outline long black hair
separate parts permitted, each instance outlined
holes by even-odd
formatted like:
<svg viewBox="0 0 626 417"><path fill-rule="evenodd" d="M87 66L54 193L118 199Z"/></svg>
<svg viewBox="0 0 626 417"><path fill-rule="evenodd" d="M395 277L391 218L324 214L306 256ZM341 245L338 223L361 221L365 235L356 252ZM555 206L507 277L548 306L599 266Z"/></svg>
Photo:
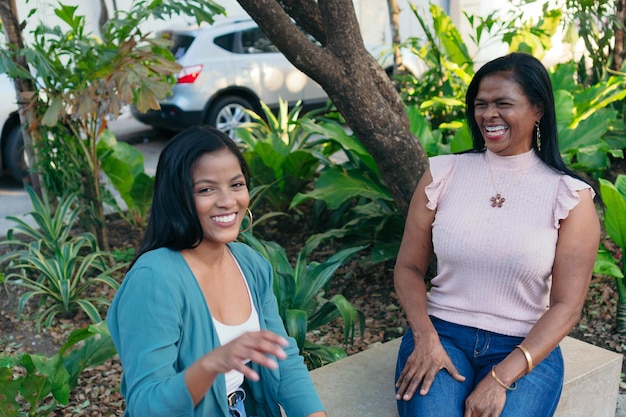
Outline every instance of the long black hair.
<svg viewBox="0 0 626 417"><path fill-rule="evenodd" d="M543 108L544 112L539 124L541 145L539 150L536 129L533 137L532 146L542 161L557 171L585 181L567 167L561 156L558 145L556 111L552 84L547 70L539 60L529 54L516 52L495 59L487 63L478 70L470 83L466 95L466 117L472 136L474 152L482 152L485 148L485 141L475 119L475 105L474 101L478 93L480 83L484 77L495 74L503 74L520 86L532 105Z"/></svg>
<svg viewBox="0 0 626 417"><path fill-rule="evenodd" d="M160 154L156 172L153 197L149 219L142 242L131 267L139 256L151 250L164 247L174 250L181 250L195 247L203 240L203 232L195 206L193 195L193 184L192 173L198 161L203 155L226 149L237 157L248 188L250 177L249 167L237 145L225 134L217 129L207 126L197 126L185 130L173 137L163 149Z"/></svg>

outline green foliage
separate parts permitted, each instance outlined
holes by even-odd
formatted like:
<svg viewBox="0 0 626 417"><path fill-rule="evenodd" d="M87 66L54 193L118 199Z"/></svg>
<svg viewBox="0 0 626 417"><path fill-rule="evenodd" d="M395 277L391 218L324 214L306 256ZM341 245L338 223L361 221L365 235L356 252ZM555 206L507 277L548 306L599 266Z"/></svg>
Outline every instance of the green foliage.
<svg viewBox="0 0 626 417"><path fill-rule="evenodd" d="M403 77L399 80L401 94L408 107L417 106L426 119L430 121L433 129L438 128L441 123L462 119L464 115L464 98L465 90L473 75L473 60L454 23L445 13L441 7L431 4L429 9L432 19L432 28L413 3L411 9L425 35L425 40L415 37L407 39L403 46L419 57L427 65L427 70L417 78L410 75Z"/></svg>
<svg viewBox="0 0 626 417"><path fill-rule="evenodd" d="M616 3L612 0L581 1L577 0L565 0L563 11L566 17L564 24L565 28L565 35L564 40L574 46L581 39L585 46L586 54L580 58L577 64L580 84L592 85L606 78L612 58L611 54L615 37L614 28L621 26L624 22L616 21L614 8ZM591 66L587 65L590 60Z"/></svg>
<svg viewBox="0 0 626 417"><path fill-rule="evenodd" d="M94 236L89 233L83 233L76 236L71 236L71 228L78 215L78 209L73 208L76 201L75 194L60 200L57 211L52 215L48 204L41 201L31 188L27 188L34 210L30 215L39 226L41 231L20 218L8 217L17 223L16 229L31 238L27 240L14 238L14 230L10 229L5 240L0 245L8 245L13 250L0 257L0 263L7 263L6 268L8 272L2 276L2 281L24 287L29 290L22 295L18 302L18 317L30 298L38 296L40 309L36 314L37 327L50 325L57 315L65 317L74 315L78 310L82 310L95 324L101 321L97 305L106 305L110 302L105 297L87 296L87 291L97 285L104 284L116 290L119 286L113 277L115 271L126 265L107 267L109 257L106 252L99 251Z"/></svg>
<svg viewBox="0 0 626 417"><path fill-rule="evenodd" d="M108 359L115 355L116 351L104 322L98 325L94 325L72 332L66 342L57 353L50 358L40 354L24 354L17 357L0 355L0 416L46 416L51 415L59 404L67 405L70 393L77 385L78 376L84 369L102 364ZM84 341L81 346L77 344Z"/></svg>
<svg viewBox="0 0 626 417"><path fill-rule="evenodd" d="M585 87L574 82L576 68L574 62L557 65L551 75L552 81L554 86L560 150L566 162L574 169L590 173L597 178L603 175L610 167L610 157L617 158L624 158L623 151L626 146L626 139L623 120L618 119L618 112L610 106L626 97L626 77L613 76L590 87ZM618 132L622 134L613 135Z"/></svg>
<svg viewBox="0 0 626 417"><path fill-rule="evenodd" d="M124 142L118 142L115 137L109 130L105 130L100 136L97 146L97 151L102 170L107 176L111 184L123 200L127 207L121 208L110 192L105 192L105 201L133 226L138 227L144 227L147 223L147 219L151 204L154 185L154 177L148 176L145 172L143 154L134 147Z"/></svg>
<svg viewBox="0 0 626 417"><path fill-rule="evenodd" d="M274 271L274 292L278 301L279 311L289 335L295 339L309 369L313 369L347 356L344 350L338 347L318 345L306 340L307 332L317 329L340 316L344 324L344 343L348 345L353 339L358 322L362 334L365 324L365 319L362 312L357 309L340 293L328 299L324 298L324 290L338 269L347 262L349 258L365 247L354 247L342 250L334 254L323 262L307 260L320 241L311 237L297 255L296 265L292 267L283 248L276 243L258 240L248 232L241 235L243 241L262 254L272 264Z"/></svg>
<svg viewBox="0 0 626 417"><path fill-rule="evenodd" d="M88 239L91 235L84 233L72 237L72 230L77 224L80 209L75 206L76 199L74 195L69 195L59 199L55 210L51 209L49 201L40 199L31 187L27 183L25 187L34 210L26 214L32 218L32 222L28 222L22 218L14 216L7 216L6 219L13 222L17 225L8 229L6 239L0 243L2 245L10 245L13 250L0 258L0 263L25 254L30 247L34 245L43 253L47 255L52 255L58 252L60 245L72 239ZM25 236L17 239L16 234Z"/></svg>
<svg viewBox="0 0 626 417"><path fill-rule="evenodd" d="M397 253L405 221L398 212L391 194L383 181L373 158L353 134L349 134L338 122L330 120L315 122L310 121L302 121L307 130L335 143L341 150L342 157L325 165L320 172L311 191L298 194L292 199L291 208L312 199L318 203L319 223L327 224L329 228L323 233L317 235L317 239L339 238L343 244L352 246L373 245L370 262L380 262L393 258ZM325 211L326 217L321 220Z"/></svg>
<svg viewBox="0 0 626 417"><path fill-rule="evenodd" d="M268 107L263 103L264 118L253 112L248 112L253 121L237 129L236 136L243 144L243 154L253 174L251 179L252 187L265 187L261 196L271 207L280 211L286 210L295 194L301 191L310 183L320 166L334 150L326 140L312 137L313 133L306 128L305 124L313 119L316 113L312 112L300 117L301 103L296 104L290 111L286 101L280 100L278 114L274 115Z"/></svg>
<svg viewBox="0 0 626 417"><path fill-rule="evenodd" d="M607 234L615 243L621 249L623 254L626 253L626 175L618 175L614 184L604 179L599 179L600 187L600 193L605 206L604 227ZM624 275L626 275L626 264L622 258L622 266L621 277L616 274L612 274L616 279L618 294L618 303L623 305L626 304L626 285L624 282ZM623 325L618 329L622 334L626 334L626 323L620 323ZM607 261L606 256L601 259Z"/></svg>
<svg viewBox="0 0 626 417"><path fill-rule="evenodd" d="M542 59L547 51L552 47L552 38L561 23L562 17L562 10L547 1L542 8L542 12L537 19L526 16L518 10L510 12L501 30L503 41L509 45L509 51L515 51L528 53L533 55L539 59Z"/></svg>

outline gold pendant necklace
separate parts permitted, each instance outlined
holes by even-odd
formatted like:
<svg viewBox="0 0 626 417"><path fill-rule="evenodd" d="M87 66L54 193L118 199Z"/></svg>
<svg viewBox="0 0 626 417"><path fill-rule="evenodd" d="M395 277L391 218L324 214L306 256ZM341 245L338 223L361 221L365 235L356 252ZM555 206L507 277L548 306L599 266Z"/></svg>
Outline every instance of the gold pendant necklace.
<svg viewBox="0 0 626 417"><path fill-rule="evenodd" d="M509 181L504 188L499 190L496 184L494 177L489 159L489 152L487 149L485 152L485 157L487 164L491 180L494 188L496 192L496 194L490 198L491 207L501 208L506 200L503 196L503 194L513 182L529 165L532 158L533 153L529 151L529 156L526 162L522 167L517 170Z"/></svg>

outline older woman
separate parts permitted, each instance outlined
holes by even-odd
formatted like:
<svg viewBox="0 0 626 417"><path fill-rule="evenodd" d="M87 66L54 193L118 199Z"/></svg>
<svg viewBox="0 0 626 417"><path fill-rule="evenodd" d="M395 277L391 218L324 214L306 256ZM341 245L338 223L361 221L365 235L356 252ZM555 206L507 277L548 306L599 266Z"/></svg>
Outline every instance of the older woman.
<svg viewBox="0 0 626 417"><path fill-rule="evenodd" d="M563 381L563 360L558 345L577 322L584 304L598 246L600 229L591 187L566 168L559 154L554 99L549 76L542 64L530 55L515 53L491 61L478 70L468 89L466 98L467 118L473 136L474 152L430 158L430 167L422 177L413 196L395 269L395 286L410 326L403 339L398 358L396 382L398 408L401 416L492 417L552 416L557 406ZM437 271L427 291L425 275L433 253L437 258Z"/></svg>

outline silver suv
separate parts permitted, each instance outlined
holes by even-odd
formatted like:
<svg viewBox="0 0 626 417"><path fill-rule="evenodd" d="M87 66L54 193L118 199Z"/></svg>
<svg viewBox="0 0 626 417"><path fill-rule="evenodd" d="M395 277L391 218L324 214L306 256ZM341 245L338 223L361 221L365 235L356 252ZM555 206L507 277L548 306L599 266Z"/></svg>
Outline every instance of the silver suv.
<svg viewBox="0 0 626 417"><path fill-rule="evenodd" d="M131 109L134 117L144 123L164 130L181 130L192 125L207 124L217 127L232 137L236 126L251 119L242 109L250 109L260 114L260 101L272 109L278 108L279 99L285 100L292 105L300 99L305 109L324 105L328 99L326 94L318 84L293 66L256 25L252 19L222 19L209 26L191 26L162 31L158 35L172 41L171 50L176 60L183 68L177 77L177 82L173 87L172 94L162 101L160 110L140 114L136 108Z"/></svg>

